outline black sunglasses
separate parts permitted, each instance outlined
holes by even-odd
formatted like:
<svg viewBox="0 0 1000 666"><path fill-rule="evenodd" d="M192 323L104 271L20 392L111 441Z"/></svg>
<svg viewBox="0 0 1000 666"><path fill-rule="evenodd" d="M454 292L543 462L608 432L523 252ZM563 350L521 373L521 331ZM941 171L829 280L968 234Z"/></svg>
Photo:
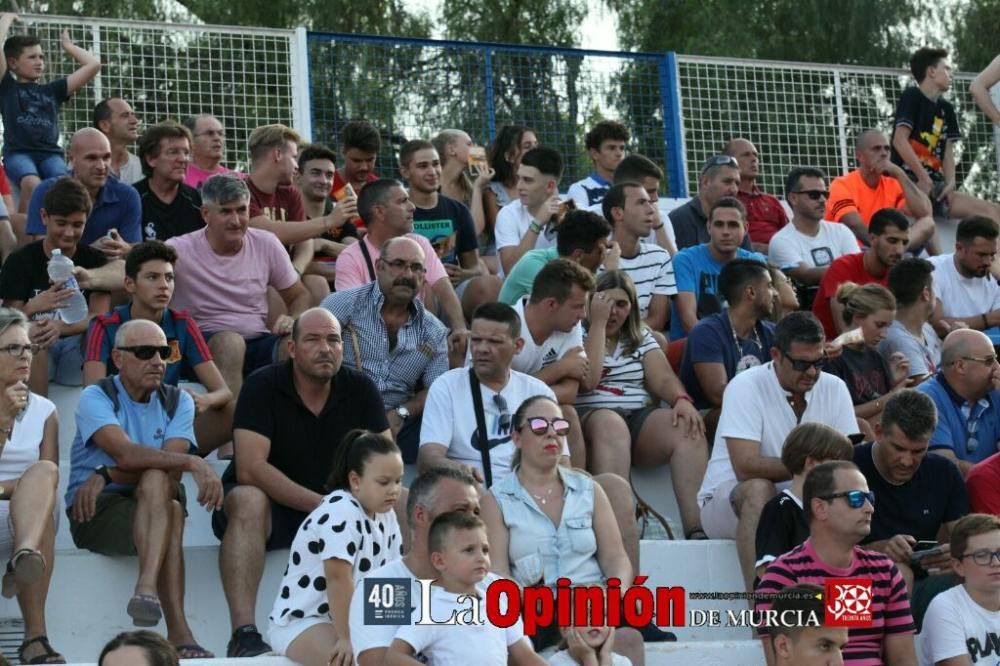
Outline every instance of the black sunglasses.
<svg viewBox="0 0 1000 666"><path fill-rule="evenodd" d="M869 492L858 490L851 490L849 491L844 491L822 496L819 499L830 501L839 497L845 498L850 508L854 509L858 509L862 507L866 501L874 507L875 497L874 492Z"/></svg>
<svg viewBox="0 0 1000 666"><path fill-rule="evenodd" d="M805 372L812 368L821 369L828 360L827 356L823 356L815 360L795 359L784 353L781 354L791 363L794 370L798 372Z"/></svg>
<svg viewBox="0 0 1000 666"><path fill-rule="evenodd" d="M116 349L134 354L139 360L146 361L152 359L154 355L158 353L161 359L165 361L171 356L172 351L170 346L166 345L162 346L146 345L139 345L135 346L124 346L116 347Z"/></svg>
<svg viewBox="0 0 1000 666"><path fill-rule="evenodd" d="M512 418L505 399L501 394L494 394L493 399L494 403L500 412L498 426L500 434L505 434L510 432L512 424Z"/></svg>
<svg viewBox="0 0 1000 666"><path fill-rule="evenodd" d="M798 191L794 191L791 193L798 194L802 194L808 196L812 200L827 199L829 196L829 192L826 190L800 190Z"/></svg>

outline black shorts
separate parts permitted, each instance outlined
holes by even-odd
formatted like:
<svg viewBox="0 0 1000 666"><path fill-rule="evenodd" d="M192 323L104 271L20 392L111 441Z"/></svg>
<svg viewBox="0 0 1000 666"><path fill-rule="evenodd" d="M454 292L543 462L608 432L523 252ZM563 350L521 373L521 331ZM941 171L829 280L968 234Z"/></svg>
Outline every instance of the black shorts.
<svg viewBox="0 0 1000 666"><path fill-rule="evenodd" d="M309 514L299 511L270 500L271 513L271 531L266 544L266 551L290 548L299 528ZM212 515L212 528L216 537L221 541L229 524L223 508L214 511ZM224 491L227 495L237 484L224 484Z"/></svg>

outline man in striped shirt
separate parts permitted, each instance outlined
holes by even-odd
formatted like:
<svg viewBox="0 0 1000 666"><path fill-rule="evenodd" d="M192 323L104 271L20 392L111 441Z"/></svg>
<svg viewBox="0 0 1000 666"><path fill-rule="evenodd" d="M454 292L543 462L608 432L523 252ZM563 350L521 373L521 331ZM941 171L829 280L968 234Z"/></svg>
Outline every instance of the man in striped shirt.
<svg viewBox="0 0 1000 666"><path fill-rule="evenodd" d="M336 292L326 297L320 306L333 314L342 325L344 344L344 364L366 374L375 384L382 396L391 430L408 462L415 462L424 404L430 384L449 369L447 353L447 330L442 322L427 310L417 297L425 283L426 257L421 244L406 236L391 239L382 245L380 255L376 262L376 280L366 285Z"/></svg>
<svg viewBox="0 0 1000 666"><path fill-rule="evenodd" d="M771 563L756 589L757 593L776 593L791 585L802 583L824 584L827 579L853 578L871 580L870 624L866 626L850 626L847 646L843 650L844 663L852 666L915 665L914 626L905 584L897 568L886 555L860 548L857 544L869 534L874 510L874 496L869 491L865 477L853 463L846 461L833 461L818 465L807 474L803 490L803 508L812 534L804 543ZM770 665L775 663L772 641L767 629L762 627L763 646ZM769 610L771 603L767 600L757 600L755 611ZM833 600L825 598L829 612Z"/></svg>
<svg viewBox="0 0 1000 666"><path fill-rule="evenodd" d="M638 182L622 182L611 187L603 199L602 206L604 216L613 227L612 239L620 247L620 254L616 262L612 256L605 259L605 269L610 270L622 270L628 273L635 285L642 319L655 332L663 332L666 326L670 307L670 297L677 293L677 289L670 255L658 245L642 241L651 237L656 229L664 224L658 217L655 203Z"/></svg>

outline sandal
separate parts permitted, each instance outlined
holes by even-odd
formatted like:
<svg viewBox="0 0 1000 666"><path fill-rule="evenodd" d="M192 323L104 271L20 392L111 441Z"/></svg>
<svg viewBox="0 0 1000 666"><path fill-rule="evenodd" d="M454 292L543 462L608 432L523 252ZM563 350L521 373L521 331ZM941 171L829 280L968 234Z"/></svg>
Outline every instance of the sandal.
<svg viewBox="0 0 1000 666"><path fill-rule="evenodd" d="M44 574L45 562L44 558L37 550L24 548L14 553L7 565L6 571L0 584L0 593L7 598L13 598L24 588L36 582Z"/></svg>
<svg viewBox="0 0 1000 666"><path fill-rule="evenodd" d="M176 645L174 647L179 659L183 660L190 659L213 659L215 655L201 646L195 643L188 644Z"/></svg>
<svg viewBox="0 0 1000 666"><path fill-rule="evenodd" d="M685 539L690 540L709 540L709 537L701 527L696 527L691 530L685 534Z"/></svg>
<svg viewBox="0 0 1000 666"><path fill-rule="evenodd" d="M64 657L53 649L46 635L40 635L33 638L25 640L18 649L18 659L21 664L65 664L67 663ZM45 652L30 659L25 658L25 652L26 648L36 643L40 645Z"/></svg>
<svg viewBox="0 0 1000 666"><path fill-rule="evenodd" d="M135 594L128 603L127 608L127 613L133 620L133 625L141 627L152 627L157 625L162 617L162 612L159 599L155 595L145 594Z"/></svg>

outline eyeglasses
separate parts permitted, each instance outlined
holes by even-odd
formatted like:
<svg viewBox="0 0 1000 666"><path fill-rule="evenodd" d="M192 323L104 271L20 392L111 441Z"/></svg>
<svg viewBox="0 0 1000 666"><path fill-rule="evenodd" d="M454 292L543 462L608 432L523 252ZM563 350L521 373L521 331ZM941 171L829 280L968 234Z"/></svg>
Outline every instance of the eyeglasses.
<svg viewBox="0 0 1000 666"><path fill-rule="evenodd" d="M829 196L829 192L825 190L801 190L797 191L793 191L792 194L802 194L808 196L812 200L827 199Z"/></svg>
<svg viewBox="0 0 1000 666"><path fill-rule="evenodd" d="M818 499L829 501L841 497L845 498L849 507L853 509L858 509L862 507L866 501L874 507L875 497L874 492L869 492L858 490L851 490L849 491L844 491L822 496Z"/></svg>
<svg viewBox="0 0 1000 666"><path fill-rule="evenodd" d="M512 419L505 398L500 394L495 394L493 397L493 401L497 408L500 412L498 426L498 430L499 434L506 434L510 432L512 425Z"/></svg>
<svg viewBox="0 0 1000 666"><path fill-rule="evenodd" d="M798 372L805 372L813 368L818 370L822 368L828 360L827 356L823 356L815 360L795 359L783 353L782 355L790 362L794 370Z"/></svg>
<svg viewBox="0 0 1000 666"><path fill-rule="evenodd" d="M570 425L567 419L559 418L549 419L542 417L528 417L524 423L522 429L526 426L536 435L541 436L547 434L550 425L557 436L565 436L568 432Z"/></svg>
<svg viewBox="0 0 1000 666"><path fill-rule="evenodd" d="M411 263L401 259L390 261L383 260L386 265L395 271L402 271L408 268L415 274L420 275L424 274L427 269L423 264L416 262Z"/></svg>
<svg viewBox="0 0 1000 666"><path fill-rule="evenodd" d="M171 356L172 351L170 346L139 345L137 346L126 346L116 347L116 349L134 354L139 360L146 361L152 359L155 354L159 354L160 358L165 361Z"/></svg>
<svg viewBox="0 0 1000 666"><path fill-rule="evenodd" d="M995 561L1000 565L1000 550L996 551L981 550L972 553L968 553L962 556L962 559L967 558L972 558L977 565L986 566L991 565Z"/></svg>
<svg viewBox="0 0 1000 666"><path fill-rule="evenodd" d="M964 360L982 363L987 366L993 366L997 361L997 355L987 355L989 356L981 357L966 356L960 357Z"/></svg>
<svg viewBox="0 0 1000 666"><path fill-rule="evenodd" d="M711 168L719 166L731 166L739 169L739 163L735 157L728 155L719 154L711 157L707 160L702 168L701 173L703 175Z"/></svg>
<svg viewBox="0 0 1000 666"><path fill-rule="evenodd" d="M15 358L21 358L27 353L32 355L37 354L39 350L39 346L35 344L11 344L1 347L0 348L0 352Z"/></svg>

